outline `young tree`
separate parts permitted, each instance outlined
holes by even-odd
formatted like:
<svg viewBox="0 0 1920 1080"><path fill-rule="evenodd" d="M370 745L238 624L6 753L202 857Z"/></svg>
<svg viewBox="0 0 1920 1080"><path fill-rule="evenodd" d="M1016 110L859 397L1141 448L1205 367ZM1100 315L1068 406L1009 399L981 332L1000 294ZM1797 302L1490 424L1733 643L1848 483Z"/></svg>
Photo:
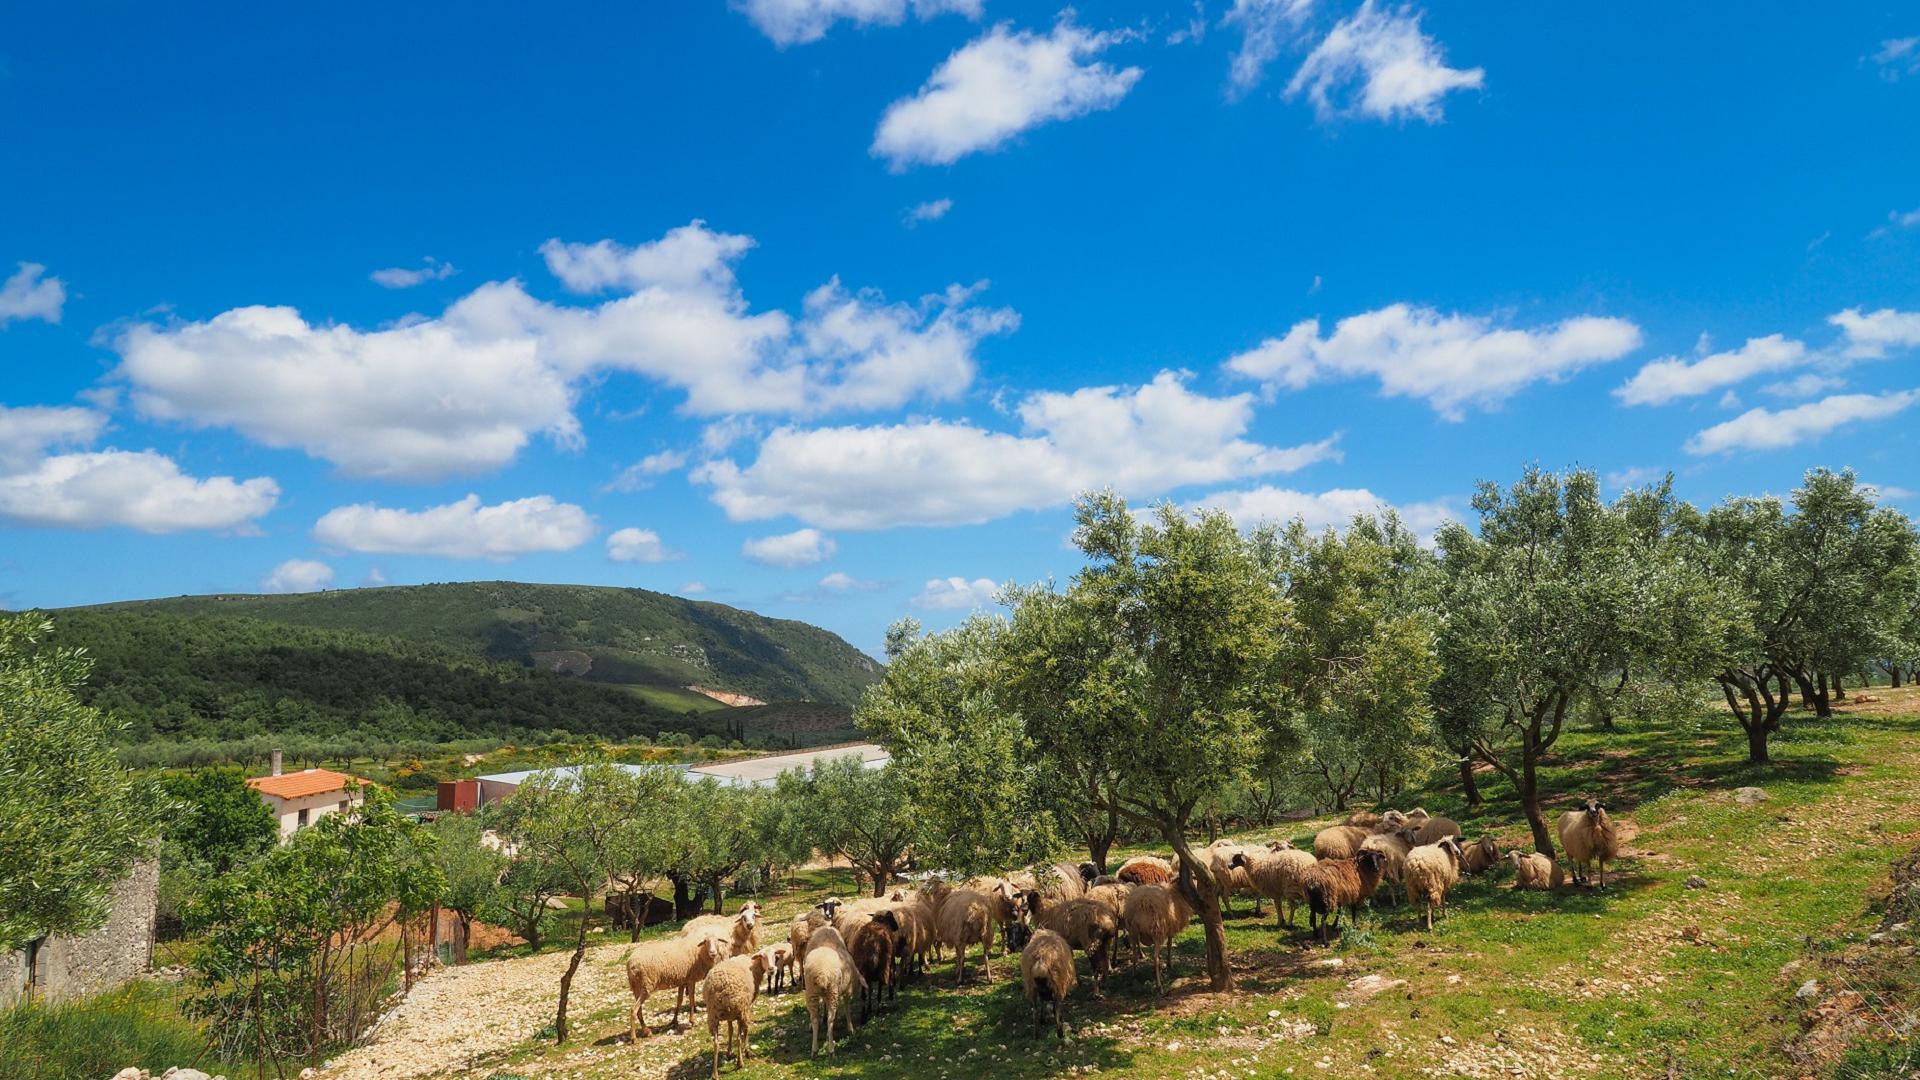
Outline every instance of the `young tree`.
<svg viewBox="0 0 1920 1080"><path fill-rule="evenodd" d="M246 784L243 774L237 769L213 768L166 775L161 781L161 789L175 804L166 818L166 838L178 845L184 855L205 866L211 874L226 874L272 847L279 838L278 824L261 796Z"/></svg>
<svg viewBox="0 0 1920 1080"><path fill-rule="evenodd" d="M454 964L466 963L472 922L496 900L508 860L499 847L484 842L484 827L478 815L463 813L446 813L435 820L430 828L436 839L430 856L445 881L438 902L455 915L459 930L452 945Z"/></svg>
<svg viewBox="0 0 1920 1080"><path fill-rule="evenodd" d="M106 918L110 890L153 845L158 801L151 787L135 780L117 761L113 743L117 725L103 713L82 705L77 695L88 676L91 664L85 652L51 645L52 623L35 615L0 615L0 953L20 949L49 934L84 934Z"/></svg>
<svg viewBox="0 0 1920 1080"><path fill-rule="evenodd" d="M845 857L872 882L873 896L882 896L911 851L916 831L916 816L900 774L891 769L866 769L857 758L845 757L814 762L807 780L807 815L819 851Z"/></svg>

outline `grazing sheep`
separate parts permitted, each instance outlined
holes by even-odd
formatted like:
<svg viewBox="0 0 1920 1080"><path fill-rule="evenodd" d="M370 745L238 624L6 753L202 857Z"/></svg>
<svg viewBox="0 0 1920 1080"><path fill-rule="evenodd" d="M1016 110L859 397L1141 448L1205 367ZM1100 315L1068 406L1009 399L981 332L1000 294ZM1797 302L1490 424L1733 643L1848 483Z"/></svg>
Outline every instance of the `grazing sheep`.
<svg viewBox="0 0 1920 1080"><path fill-rule="evenodd" d="M1029 898L1037 928L1058 934L1073 948L1087 953L1096 997L1102 997L1100 979L1111 970L1112 951L1120 931L1120 916L1102 901L1084 897L1063 901L1053 901L1037 896Z"/></svg>
<svg viewBox="0 0 1920 1080"><path fill-rule="evenodd" d="M1085 865L1077 865L1070 863L1057 863L1048 867L1041 873L1038 890L1049 898L1058 901L1070 900L1084 896L1088 879L1082 875Z"/></svg>
<svg viewBox="0 0 1920 1080"><path fill-rule="evenodd" d="M676 937L656 940L637 945L627 956L626 963L629 986L635 1000L630 1015L630 1042L652 1035L643 1010L645 999L654 992L671 989L676 991L676 1004L668 1026L676 1028L683 1001L691 1014L695 987L715 965L731 955L726 939L715 937L688 938Z"/></svg>
<svg viewBox="0 0 1920 1080"><path fill-rule="evenodd" d="M789 941L795 963L803 964L807 946L814 932L824 927L832 925L837 913L843 902L835 897L828 897L806 914L796 917L789 930Z"/></svg>
<svg viewBox="0 0 1920 1080"><path fill-rule="evenodd" d="M758 930L760 912L758 903L750 901L734 916L716 915L701 916L689 920L683 925L680 933L682 937L717 935L728 939L734 956L743 956L758 950L760 946Z"/></svg>
<svg viewBox="0 0 1920 1080"><path fill-rule="evenodd" d="M793 948L790 941L776 943L765 947L757 954L767 959L767 971L772 975L769 992L777 993L792 983L796 961Z"/></svg>
<svg viewBox="0 0 1920 1080"><path fill-rule="evenodd" d="M1172 881L1175 875L1174 868L1168 860L1154 856L1137 856L1124 862L1114 876L1121 882L1134 885L1161 884Z"/></svg>
<svg viewBox="0 0 1920 1080"><path fill-rule="evenodd" d="M1350 924L1357 918L1358 908L1371 896L1378 884L1382 870L1382 858L1377 851L1360 851L1353 859L1321 859L1303 875L1310 913L1310 925L1323 945L1328 943L1329 929L1337 927L1340 909L1347 909Z"/></svg>
<svg viewBox="0 0 1920 1080"><path fill-rule="evenodd" d="M713 1045L712 1077L717 1078L722 1054L719 1037L721 1026L726 1025L729 1053L733 1050L736 1028L739 1036L738 1066L744 1070L748 1055L751 1012L761 981L769 969L769 958L762 952L748 956L736 956L715 965L708 974L704 984L704 999L708 1015L708 1027Z"/></svg>
<svg viewBox="0 0 1920 1080"><path fill-rule="evenodd" d="M1366 838L1361 845L1361 851L1377 851L1382 857L1382 880L1387 886L1387 892L1391 899L1393 886L1403 882L1405 860L1414 846L1410 830L1404 830L1400 832L1378 833Z"/></svg>
<svg viewBox="0 0 1920 1080"><path fill-rule="evenodd" d="M894 999L893 984L893 969L899 923L896 914L891 910L874 913L857 931L847 946L855 967L865 984L862 994L862 1021L869 1019L880 1004L883 993L889 1001Z"/></svg>
<svg viewBox="0 0 1920 1080"><path fill-rule="evenodd" d="M1435 908L1444 909L1447 891L1459 882L1464 856L1457 837L1448 835L1435 842L1413 848L1405 858L1404 879L1409 902L1425 903L1426 930L1432 931Z"/></svg>
<svg viewBox="0 0 1920 1080"><path fill-rule="evenodd" d="M1287 926L1293 926L1298 906L1307 902L1303 874L1317 862L1311 854L1291 848L1291 844L1264 852L1244 851L1235 856L1235 863L1244 867L1254 888L1276 903L1276 930L1283 919Z"/></svg>
<svg viewBox="0 0 1920 1080"><path fill-rule="evenodd" d="M1071 946L1062 935L1051 930L1041 928L1022 949L1020 960L1024 993L1030 1005L1034 1007L1036 1031L1043 1021L1044 1011L1050 1005L1057 1037L1065 1040L1064 1001L1075 986L1076 978Z"/></svg>
<svg viewBox="0 0 1920 1080"><path fill-rule="evenodd" d="M1412 826L1417 829L1422 826L1430 819L1431 815L1422 808L1417 807L1413 810L1406 812L1401 816L1404 823Z"/></svg>
<svg viewBox="0 0 1920 1080"><path fill-rule="evenodd" d="M864 994L865 985L839 933L830 926L817 930L810 940L802 972L803 992L813 1038L812 1055L819 1054L821 1022L824 1013L827 1053L835 1053L834 1024L836 1017L843 1008L849 1037L856 1033L852 1005L854 994Z"/></svg>
<svg viewBox="0 0 1920 1080"><path fill-rule="evenodd" d="M1489 835L1474 844L1463 849L1463 869L1467 874L1476 876L1486 871L1502 860L1493 837Z"/></svg>
<svg viewBox="0 0 1920 1080"><path fill-rule="evenodd" d="M935 923L935 939L941 944L955 949L957 958L956 986L964 981L967 952L977 942L982 948L982 962L986 978L991 981L991 957L998 898L969 889L957 889L949 896L940 910Z"/></svg>
<svg viewBox="0 0 1920 1080"><path fill-rule="evenodd" d="M1444 836L1460 837L1464 835L1459 825L1451 819L1443 816L1431 816L1418 827L1415 837L1415 845L1431 845Z"/></svg>
<svg viewBox="0 0 1920 1080"><path fill-rule="evenodd" d="M896 962L903 977L924 970L927 957L935 943L934 917L930 906L909 900L891 909L900 929L896 936Z"/></svg>
<svg viewBox="0 0 1920 1080"><path fill-rule="evenodd" d="M1351 859L1357 855L1367 837L1372 834L1369 830L1354 826L1331 826L1316 834L1313 845L1314 856L1318 859Z"/></svg>
<svg viewBox="0 0 1920 1080"><path fill-rule="evenodd" d="M1167 947L1170 955L1170 943L1190 922L1193 914L1191 906L1175 885L1141 885L1130 892L1124 905L1122 919L1137 948L1143 945L1152 953L1157 993L1164 994L1162 948Z"/></svg>
<svg viewBox="0 0 1920 1080"><path fill-rule="evenodd" d="M1611 859L1618 859L1620 840L1617 827L1608 814L1606 804L1594 799L1587 799L1580 808L1562 814L1558 822L1558 831L1562 846L1574 868L1575 884L1586 883L1586 865L1591 861L1598 861L1598 887L1605 886L1605 863Z"/></svg>
<svg viewBox="0 0 1920 1080"><path fill-rule="evenodd" d="M1261 917L1264 895L1254 888L1245 868L1235 866L1233 860L1235 855L1255 850L1234 841L1222 839L1209 844L1201 853L1220 888L1223 915L1232 915L1228 901L1233 895L1252 895L1255 899L1255 918Z"/></svg>
<svg viewBox="0 0 1920 1080"><path fill-rule="evenodd" d="M1564 881L1561 866L1547 855L1540 853L1529 853L1516 850L1508 852L1507 859L1513 863L1516 875L1513 888L1517 890L1529 889L1548 890L1560 888Z"/></svg>

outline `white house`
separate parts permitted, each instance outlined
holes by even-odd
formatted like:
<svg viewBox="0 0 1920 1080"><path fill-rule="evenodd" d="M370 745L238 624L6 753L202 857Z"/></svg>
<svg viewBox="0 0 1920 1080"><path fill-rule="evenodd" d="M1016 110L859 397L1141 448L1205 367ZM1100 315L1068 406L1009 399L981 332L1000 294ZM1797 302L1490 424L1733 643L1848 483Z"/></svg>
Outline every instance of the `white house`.
<svg viewBox="0 0 1920 1080"><path fill-rule="evenodd" d="M278 821L282 839L330 814L344 812L363 803L362 785L368 783L359 777L324 769L310 768L299 772L281 773L248 779L246 783L260 795Z"/></svg>

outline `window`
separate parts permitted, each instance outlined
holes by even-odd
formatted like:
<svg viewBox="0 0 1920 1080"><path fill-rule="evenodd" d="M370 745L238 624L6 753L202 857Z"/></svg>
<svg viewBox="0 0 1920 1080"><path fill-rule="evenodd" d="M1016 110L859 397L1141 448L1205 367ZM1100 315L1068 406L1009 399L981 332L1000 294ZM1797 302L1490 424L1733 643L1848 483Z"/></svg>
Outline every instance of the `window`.
<svg viewBox="0 0 1920 1080"><path fill-rule="evenodd" d="M306 827L309 823L310 809L303 808L298 811L297 824L298 827Z"/></svg>

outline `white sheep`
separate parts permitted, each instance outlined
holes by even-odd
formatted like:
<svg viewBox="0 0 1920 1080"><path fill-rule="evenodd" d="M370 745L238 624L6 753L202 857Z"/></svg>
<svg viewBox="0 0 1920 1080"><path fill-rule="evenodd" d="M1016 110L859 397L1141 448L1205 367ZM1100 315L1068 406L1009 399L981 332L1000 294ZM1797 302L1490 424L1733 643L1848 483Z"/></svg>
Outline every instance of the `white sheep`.
<svg viewBox="0 0 1920 1080"><path fill-rule="evenodd" d="M757 951L760 946L758 931L760 909L757 903L748 901L735 916L709 915L696 917L687 921L681 928L680 935L686 937L717 935L728 939L733 956L742 956Z"/></svg>
<svg viewBox="0 0 1920 1080"><path fill-rule="evenodd" d="M1411 830L1403 830L1399 832L1378 832L1366 838L1360 845L1360 850L1378 852L1382 858L1382 881L1388 884L1388 895L1392 895L1392 885L1402 884L1405 861L1413 846Z"/></svg>
<svg viewBox="0 0 1920 1080"><path fill-rule="evenodd" d="M752 1007L762 980L770 969L770 958L763 952L729 958L714 966L705 979L704 996L708 1017L708 1026L713 1045L712 1077L717 1078L722 1054L719 1035L722 1025L726 1025L729 1053L733 1050L736 1029L739 1037L738 1066L744 1070L749 1052L749 1035Z"/></svg>
<svg viewBox="0 0 1920 1080"><path fill-rule="evenodd" d="M1313 845L1313 853L1316 859L1351 859L1357 855L1367 837L1373 834L1370 830L1356 826L1340 825L1326 828L1316 834Z"/></svg>
<svg viewBox="0 0 1920 1080"><path fill-rule="evenodd" d="M821 1021L824 1015L826 1031L826 1048L829 1055L835 1052L834 1023L843 1008L849 1038L856 1033L852 1004L855 995L864 994L865 985L839 933L831 927L823 927L811 937L802 970L802 980L805 1004L809 1015L813 1041L812 1054L817 1055L820 1050Z"/></svg>
<svg viewBox="0 0 1920 1080"><path fill-rule="evenodd" d="M952 892L941 907L935 921L936 940L942 945L953 948L956 953L956 986L964 981L967 952L977 942L982 948L982 962L986 978L991 981L991 955L999 897L967 889L959 889Z"/></svg>
<svg viewBox="0 0 1920 1080"><path fill-rule="evenodd" d="M1311 853L1295 849L1284 841L1267 851L1248 850L1236 855L1236 861L1244 865L1253 887L1276 903L1276 930L1282 921L1292 927L1299 906L1306 902L1305 884L1302 875L1317 862Z"/></svg>
<svg viewBox="0 0 1920 1080"><path fill-rule="evenodd" d="M1574 878L1576 883L1584 883L1587 862L1598 862L1598 887L1605 887L1605 862L1618 857L1620 844L1618 828L1609 816L1605 804L1590 798L1580 808L1563 813L1558 822L1558 831L1562 846L1575 869Z"/></svg>
<svg viewBox="0 0 1920 1080"><path fill-rule="evenodd" d="M1457 837L1448 834L1435 842L1413 848L1406 856L1403 873L1409 901L1425 903L1426 929L1432 931L1435 908L1444 908L1447 892L1459 881L1463 856Z"/></svg>
<svg viewBox="0 0 1920 1080"><path fill-rule="evenodd" d="M1557 889L1562 886L1564 878L1561 868L1551 857L1542 853L1529 853L1517 850L1508 852L1507 859L1513 863L1516 877L1512 888L1519 890L1532 889L1543 890Z"/></svg>
<svg viewBox="0 0 1920 1080"><path fill-rule="evenodd" d="M1192 907L1177 887L1171 883L1160 885L1144 885L1136 887L1127 895L1123 909L1123 921L1136 948L1144 946L1151 952L1154 965L1156 992L1164 995L1162 949L1166 948L1170 956L1171 941L1190 923L1193 914Z"/></svg>
<svg viewBox="0 0 1920 1080"><path fill-rule="evenodd" d="M683 1001L691 1012L694 988L713 966L731 955L727 940L716 937L689 938L676 937L647 942L635 947L626 960L629 987L635 998L630 1017L630 1041L652 1036L643 1014L645 999L656 991L676 990L676 1002L669 1026L676 1026Z"/></svg>

